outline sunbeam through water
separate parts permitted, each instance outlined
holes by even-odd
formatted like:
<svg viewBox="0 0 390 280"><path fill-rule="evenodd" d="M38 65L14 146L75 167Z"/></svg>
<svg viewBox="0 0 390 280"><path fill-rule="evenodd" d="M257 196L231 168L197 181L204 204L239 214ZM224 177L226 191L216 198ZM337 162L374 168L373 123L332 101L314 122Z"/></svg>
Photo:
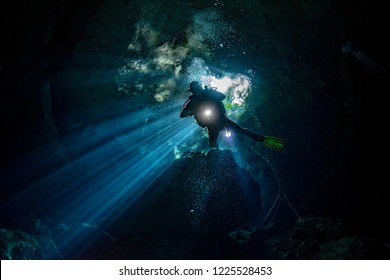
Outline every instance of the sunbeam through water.
<svg viewBox="0 0 390 280"><path fill-rule="evenodd" d="M72 156L67 164L45 176L30 186L22 193L13 198L9 206L28 204L38 213L42 213L50 219L62 223L72 224L81 223L93 224L100 223L104 220L106 226L114 222L116 218L128 208L165 170L174 158L174 149L189 137L196 127L190 120L183 120L178 117L179 104L173 102L172 104L143 109L103 121L95 125L93 135L85 136L81 131L68 136L62 143L69 151ZM68 255L75 253L80 245L92 237L87 234L91 231L86 230L74 231L70 234L66 234L61 239L60 249ZM45 197L44 201L39 197Z"/></svg>

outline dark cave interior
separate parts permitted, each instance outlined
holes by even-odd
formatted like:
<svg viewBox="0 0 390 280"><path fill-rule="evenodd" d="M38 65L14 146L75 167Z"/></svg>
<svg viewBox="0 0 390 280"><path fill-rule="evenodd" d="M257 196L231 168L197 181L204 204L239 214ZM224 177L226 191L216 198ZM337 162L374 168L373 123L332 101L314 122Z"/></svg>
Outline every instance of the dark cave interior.
<svg viewBox="0 0 390 280"><path fill-rule="evenodd" d="M85 1L59 0L53 1L7 0L2 5L2 41L0 53L1 91L0 189L1 197L0 241L1 259L314 259L389 259L388 205L385 188L389 186L388 147L389 108L386 96L389 91L389 34L385 4L364 0L327 1L323 0L259 1L89 0ZM282 137L286 147L279 153L243 137L220 138L220 150L208 150L206 134L190 119L179 119L181 107L188 96L187 89L191 80L200 80L225 92L228 116L251 130ZM262 222L282 188L292 207L283 199L267 225ZM300 214L298 220L291 207Z"/></svg>

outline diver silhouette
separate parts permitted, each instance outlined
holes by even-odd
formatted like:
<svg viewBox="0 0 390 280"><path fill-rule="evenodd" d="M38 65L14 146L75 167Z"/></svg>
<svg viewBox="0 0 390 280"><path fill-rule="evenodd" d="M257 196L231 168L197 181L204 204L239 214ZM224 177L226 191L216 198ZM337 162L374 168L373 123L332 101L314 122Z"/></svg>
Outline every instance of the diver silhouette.
<svg viewBox="0 0 390 280"><path fill-rule="evenodd" d="M212 148L218 148L218 144L217 142L220 132L224 130L226 132L226 136L230 136L231 132L251 137L253 140L261 142L267 146L280 151L283 147L283 140L279 138L271 136L264 136L253 132L247 129L242 127L228 118L226 116L226 110L222 102L225 98L225 95L211 88L203 87L198 81L192 81L190 84L190 89L186 92L191 92L192 94L186 101L183 106L183 110L180 114L181 119L182 118L193 116L199 126L207 129L209 138L209 146Z"/></svg>

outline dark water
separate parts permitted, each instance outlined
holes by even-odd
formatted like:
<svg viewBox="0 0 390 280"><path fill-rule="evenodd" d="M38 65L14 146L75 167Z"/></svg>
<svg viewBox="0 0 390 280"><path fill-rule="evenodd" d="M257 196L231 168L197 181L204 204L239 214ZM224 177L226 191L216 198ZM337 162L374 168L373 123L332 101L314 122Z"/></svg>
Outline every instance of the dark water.
<svg viewBox="0 0 390 280"><path fill-rule="evenodd" d="M182 2L173 10L163 1L145 1L138 3L119 1L89 1L83 5L73 4L69 9L53 4L45 8L66 11L63 17L54 13L49 20L38 12L35 25L22 16L8 23L11 27L5 39L6 50L2 65L4 101L1 106L2 115L1 168L1 227L19 228L31 234L32 228L25 226L32 214L45 224L65 257L101 258L103 252L124 258L137 256L109 250L111 239L102 240L101 236L117 237L145 258L201 258L212 251L190 251L203 242L228 249L213 257L245 258L245 250L225 245L229 240L189 242L196 234L181 238L184 249L174 249L174 235L166 229L166 254L153 252L158 238L142 239L142 232L150 232L158 223L139 222L129 211L156 188L164 189L184 183L193 191L204 180L213 188L227 186L226 175L217 172L206 178L197 165L199 176L189 183L182 177L175 177L175 181L157 185L179 160L193 154L193 165L203 162L196 157L209 151L207 135L191 118L179 119L181 107L189 95L186 91L191 80L200 80L226 94L225 106L230 119L255 132L284 138L285 148L279 153L238 134L226 139L221 131L219 142L222 151L231 151L235 164L222 161L215 164L228 171L230 167L243 169L257 185L262 197L258 202L262 209L259 213L249 194L241 198L240 203L248 202L251 219L232 223L232 228L214 236L221 236L240 224L252 228L260 225L282 189L292 206L283 199L270 218L285 230L292 227L298 215L341 218L354 232L383 240L389 237L382 216L388 211L384 190L388 183L387 145L388 107L385 98L388 91L388 60L385 21L380 7L363 2L319 3L272 3L268 1L233 3ZM231 209L218 213L212 206L214 200L206 194L195 193L208 201L210 213L202 213L217 225L222 217L227 220ZM169 208L158 220L151 210L140 213L163 224L163 217L187 217L189 208L180 215ZM185 207L163 192L144 209L153 209L163 201ZM122 224L131 221L140 228L140 232L129 232L128 225ZM268 258L266 253L252 252L252 258ZM191 200L187 192L174 198ZM77 247L83 245L86 253L77 253ZM15 5L11 11L27 11ZM128 240L123 237L124 233L134 236ZM15 40L16 33L26 41ZM41 34L36 30L52 30Z"/></svg>

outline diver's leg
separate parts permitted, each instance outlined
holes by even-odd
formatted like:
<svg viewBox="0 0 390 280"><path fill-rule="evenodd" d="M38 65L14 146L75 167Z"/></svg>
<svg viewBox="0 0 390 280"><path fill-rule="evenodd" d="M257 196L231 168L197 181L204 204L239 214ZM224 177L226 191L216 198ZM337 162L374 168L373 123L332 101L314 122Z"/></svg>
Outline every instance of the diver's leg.
<svg viewBox="0 0 390 280"><path fill-rule="evenodd" d="M225 118L225 124L228 130L229 128L231 131L236 133L239 134L248 136L254 140L259 141L261 141L260 142L264 140L264 136L260 135L261 134L256 134L251 131L247 129L243 128L234 122L227 118Z"/></svg>
<svg viewBox="0 0 390 280"><path fill-rule="evenodd" d="M219 148L217 141L218 139L219 134L219 130L218 127L214 126L209 126L207 127L209 138L209 146L212 148Z"/></svg>

